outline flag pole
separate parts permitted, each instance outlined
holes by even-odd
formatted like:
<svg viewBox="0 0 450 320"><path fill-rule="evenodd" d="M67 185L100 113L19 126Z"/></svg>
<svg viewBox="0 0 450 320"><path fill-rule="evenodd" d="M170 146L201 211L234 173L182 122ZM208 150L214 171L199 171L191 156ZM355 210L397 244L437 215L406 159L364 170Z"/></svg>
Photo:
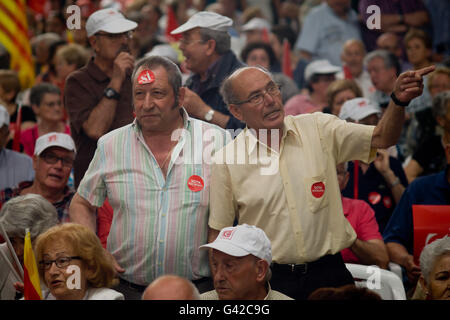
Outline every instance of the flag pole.
<svg viewBox="0 0 450 320"><path fill-rule="evenodd" d="M21 276L22 281L23 281L24 273L22 267L20 263L13 247L3 227L3 225L1 221L0 222L0 229L2 237L4 238L6 242L12 256L13 257Z"/></svg>

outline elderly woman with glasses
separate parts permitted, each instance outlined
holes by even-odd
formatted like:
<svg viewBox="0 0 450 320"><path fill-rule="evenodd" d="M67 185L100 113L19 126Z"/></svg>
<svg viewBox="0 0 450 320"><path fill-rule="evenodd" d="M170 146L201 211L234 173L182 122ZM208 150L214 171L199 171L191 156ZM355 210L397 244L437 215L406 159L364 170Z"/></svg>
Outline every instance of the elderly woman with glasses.
<svg viewBox="0 0 450 320"><path fill-rule="evenodd" d="M446 236L444 238L438 239L424 247L420 256L420 267L422 273L419 280L420 284L425 292L426 300L450 300L450 237Z"/></svg>
<svg viewBox="0 0 450 320"><path fill-rule="evenodd" d="M35 249L36 257L39 264L39 272L41 279L50 291L43 293L44 299L49 300L123 300L124 298L122 294L110 288L117 283L115 272L111 259L103 248L97 236L88 228L78 224L68 223L51 228L37 238Z"/></svg>
<svg viewBox="0 0 450 320"><path fill-rule="evenodd" d="M36 239L36 237L58 223L57 211L51 203L41 196L36 194L27 194L27 195L15 197L4 204L0 212L0 222L5 232L11 243L19 262L23 265L23 260L25 229L29 228L32 242ZM0 255L0 300L12 300L19 297L20 295L15 288L19 289L23 285L17 285L20 279L14 276L14 272L10 269L9 264L19 270L15 264L15 260L9 251L6 243L0 244L0 250L4 253ZM9 260L5 261L5 257Z"/></svg>

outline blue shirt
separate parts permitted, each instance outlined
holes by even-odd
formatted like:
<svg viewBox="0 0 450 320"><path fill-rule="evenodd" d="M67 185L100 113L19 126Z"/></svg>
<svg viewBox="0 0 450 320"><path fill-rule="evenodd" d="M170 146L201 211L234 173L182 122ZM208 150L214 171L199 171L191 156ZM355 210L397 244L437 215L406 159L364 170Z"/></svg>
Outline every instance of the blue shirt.
<svg viewBox="0 0 450 320"><path fill-rule="evenodd" d="M29 156L4 148L0 150L0 190L8 188L13 188L17 187L20 182L25 181L30 181L34 179L34 172L32 160Z"/></svg>
<svg viewBox="0 0 450 320"><path fill-rule="evenodd" d="M414 243L413 238L414 232L412 206L413 204L422 205L450 205L450 185L446 177L446 172L449 168L447 165L447 169L435 174L423 177L416 178L404 192L386 228L383 233L384 242L395 242L403 245L411 255L413 253Z"/></svg>
<svg viewBox="0 0 450 320"><path fill-rule="evenodd" d="M358 178L358 198L367 202L375 212L375 216L379 227L380 233L382 233L388 222L393 212L396 205L390 187L382 176L375 167L375 166L372 162L364 175L362 171L359 167ZM400 180L400 183L406 187L408 184L406 176L402 168L401 163L396 159L390 156L389 160L391 169ZM344 197L354 198L354 162L348 162L348 169L350 176L348 184L342 193Z"/></svg>
<svg viewBox="0 0 450 320"><path fill-rule="evenodd" d="M332 64L340 67L342 63L340 57L343 45L347 40L354 39L361 40L358 18L356 12L350 9L345 20L336 15L332 9L325 3L324 3L312 9L306 17L300 34L297 41L296 48L311 53L313 60L320 59L327 59Z"/></svg>

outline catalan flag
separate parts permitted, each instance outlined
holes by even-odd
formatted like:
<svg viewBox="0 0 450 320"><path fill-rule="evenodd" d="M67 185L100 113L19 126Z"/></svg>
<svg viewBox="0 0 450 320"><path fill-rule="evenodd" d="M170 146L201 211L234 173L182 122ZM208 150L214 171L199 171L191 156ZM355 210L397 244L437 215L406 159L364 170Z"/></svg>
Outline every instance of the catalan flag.
<svg viewBox="0 0 450 320"><path fill-rule="evenodd" d="M35 76L34 71L34 66L31 53L31 49L27 31L28 29L26 15L26 7L25 0L0 0L0 43L9 51L11 58L11 69L15 70L18 72L22 87L23 88L27 88L33 85Z"/></svg>
<svg viewBox="0 0 450 320"><path fill-rule="evenodd" d="M27 228L26 233L24 247L24 300L42 300L42 294L41 290L38 270L34 254L31 243L31 239L29 230Z"/></svg>
<svg viewBox="0 0 450 320"><path fill-rule="evenodd" d="M293 72L291 62L291 55L290 44L288 40L284 38L283 45L283 49L282 68L282 72L286 75L292 79L293 77Z"/></svg>

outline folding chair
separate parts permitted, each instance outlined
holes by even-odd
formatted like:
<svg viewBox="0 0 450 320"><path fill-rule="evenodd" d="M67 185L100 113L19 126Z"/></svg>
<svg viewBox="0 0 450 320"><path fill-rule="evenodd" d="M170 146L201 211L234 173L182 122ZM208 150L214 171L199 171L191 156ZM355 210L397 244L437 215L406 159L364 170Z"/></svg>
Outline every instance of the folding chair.
<svg viewBox="0 0 450 320"><path fill-rule="evenodd" d="M394 272L382 269L377 266L371 266L355 264L346 263L346 266L354 278L356 286L367 288L379 294L383 300L406 300L406 296L403 284L400 278Z"/></svg>

